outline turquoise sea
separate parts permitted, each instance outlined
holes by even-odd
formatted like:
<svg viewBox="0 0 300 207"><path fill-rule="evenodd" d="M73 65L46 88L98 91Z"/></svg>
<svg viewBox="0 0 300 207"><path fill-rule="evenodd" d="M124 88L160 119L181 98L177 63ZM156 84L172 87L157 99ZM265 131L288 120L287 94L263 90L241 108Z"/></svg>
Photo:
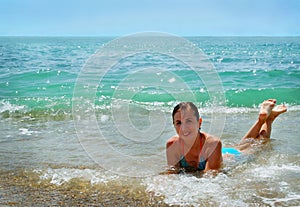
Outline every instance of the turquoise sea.
<svg viewBox="0 0 300 207"><path fill-rule="evenodd" d="M98 200L85 205L89 206L101 204L113 205L117 201L121 202L121 206L138 205L136 201L145 202L150 206L165 205L196 206L300 206L300 143L299 138L300 110L300 37L183 37L195 47L201 49L213 72L212 79L200 77L187 64L166 54L142 52L123 57L106 71L95 70L97 74L92 78L86 78L84 83L80 82L94 62L100 68L111 60L103 58L99 63L90 61L96 58L95 54L116 38L112 37L0 37L0 205L39 206L63 205L58 203L67 198L57 196L57 200L46 194L41 194L45 202L31 198L24 192L36 186L35 192L44 192L50 189L68 195L65 191L80 188L83 196L97 198L96 194L90 195L86 189L109 193L108 200ZM187 100L195 101L203 118L203 131L213 132L217 128L217 136L221 137L224 146L236 144L256 120L260 103L267 98L276 98L278 104L286 104L289 111L280 115L273 125L271 142L262 147L258 147L258 152L239 159L226 162L223 171L217 177L186 175L160 175L166 169L165 141L175 133L172 125L171 114L173 108L178 101ZM225 99L216 105L209 90L209 85L219 84ZM83 87L84 91L78 91L76 87ZM181 48L171 48L173 52ZM179 51L180 55L186 51Z"/></svg>

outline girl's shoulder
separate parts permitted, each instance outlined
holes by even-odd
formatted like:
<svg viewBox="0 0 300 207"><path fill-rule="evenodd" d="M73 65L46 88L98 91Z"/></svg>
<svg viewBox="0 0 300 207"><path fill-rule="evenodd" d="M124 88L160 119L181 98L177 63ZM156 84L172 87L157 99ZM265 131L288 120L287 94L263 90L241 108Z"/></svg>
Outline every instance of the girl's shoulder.
<svg viewBox="0 0 300 207"><path fill-rule="evenodd" d="M178 135L174 135L174 136L168 139L167 142L167 147L171 146L171 145L179 143L179 136Z"/></svg>
<svg viewBox="0 0 300 207"><path fill-rule="evenodd" d="M206 145L207 144L214 144L221 143L221 142L220 138L214 136L206 133L205 132L201 133L204 134L205 138Z"/></svg>

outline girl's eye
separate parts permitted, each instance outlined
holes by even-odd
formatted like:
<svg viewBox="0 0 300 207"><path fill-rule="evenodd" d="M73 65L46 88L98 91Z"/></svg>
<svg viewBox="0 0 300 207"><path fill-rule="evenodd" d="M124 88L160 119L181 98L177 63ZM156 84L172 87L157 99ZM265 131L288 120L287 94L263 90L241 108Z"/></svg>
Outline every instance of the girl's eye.
<svg viewBox="0 0 300 207"><path fill-rule="evenodd" d="M177 126L181 124L181 122L177 122L175 123Z"/></svg>

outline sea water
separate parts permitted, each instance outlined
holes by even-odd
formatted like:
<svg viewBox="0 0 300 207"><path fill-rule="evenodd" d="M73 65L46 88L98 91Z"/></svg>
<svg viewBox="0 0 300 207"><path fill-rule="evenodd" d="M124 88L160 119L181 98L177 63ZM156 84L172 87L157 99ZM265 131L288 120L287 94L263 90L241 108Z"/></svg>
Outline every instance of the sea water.
<svg viewBox="0 0 300 207"><path fill-rule="evenodd" d="M58 189L63 185L84 182L90 186L102 185L96 190L103 191L102 184L108 189L120 190L132 182L131 188L136 192L145 191L145 197L160 197L163 204L170 205L219 206L251 206L255 205L276 206L300 205L300 165L299 161L300 143L299 139L300 107L300 37L186 37L194 46L201 49L211 63L220 81L225 97L224 105L216 107L210 97L205 80L201 80L187 65L165 54L153 53L138 53L122 59L110 68L97 83L93 99L86 100L74 92L79 77L93 55L111 41L114 37L0 37L0 170L2 175L2 185L8 181L3 179L5 175L11 180L23 179L22 175L31 178L28 186L43 183ZM166 140L176 133L172 124L171 113L180 96L184 100L187 93L193 94L203 120L202 130L211 132L218 117L223 117L220 137L224 146L237 144L257 118L260 103L267 98L277 98L277 104L285 104L289 110L277 118L273 125L271 142L257 148L257 152L240 159L227 160L221 173L216 176L196 176L188 174L172 175L160 175L166 168L165 146ZM93 125L91 121L85 122L74 109L74 99L80 97L86 114L92 111L97 124ZM1 205L14 200L13 192L3 187L0 195ZM180 79L188 91L176 87L167 87ZM82 138L80 129L88 129ZM83 86L88 89L92 84L88 82ZM159 83L165 81L162 88ZM15 187L13 181L9 187ZM124 93L127 98L122 100Z"/></svg>

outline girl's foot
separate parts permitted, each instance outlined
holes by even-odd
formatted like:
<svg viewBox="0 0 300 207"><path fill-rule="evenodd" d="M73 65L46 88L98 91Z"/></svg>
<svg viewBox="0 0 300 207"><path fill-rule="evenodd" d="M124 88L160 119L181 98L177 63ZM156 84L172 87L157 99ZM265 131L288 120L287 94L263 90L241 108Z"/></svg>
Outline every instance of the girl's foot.
<svg viewBox="0 0 300 207"><path fill-rule="evenodd" d="M287 111L287 107L283 104L284 105L280 105L273 108L269 116L269 120L270 119L274 120L277 116Z"/></svg>
<svg viewBox="0 0 300 207"><path fill-rule="evenodd" d="M273 108L274 108L276 101L275 99L271 99L264 101L261 105L261 106L259 114L259 120L264 122L269 116L271 113Z"/></svg>

